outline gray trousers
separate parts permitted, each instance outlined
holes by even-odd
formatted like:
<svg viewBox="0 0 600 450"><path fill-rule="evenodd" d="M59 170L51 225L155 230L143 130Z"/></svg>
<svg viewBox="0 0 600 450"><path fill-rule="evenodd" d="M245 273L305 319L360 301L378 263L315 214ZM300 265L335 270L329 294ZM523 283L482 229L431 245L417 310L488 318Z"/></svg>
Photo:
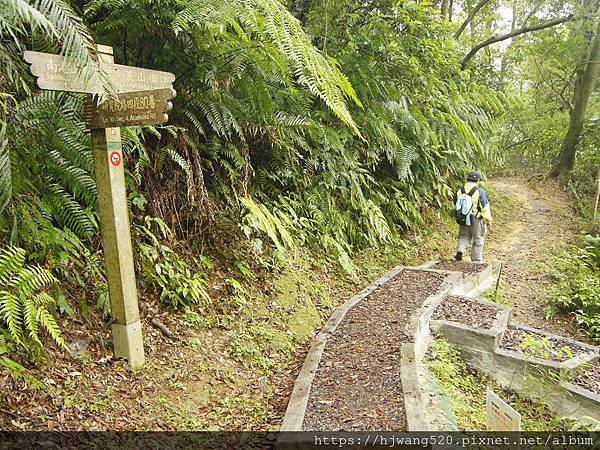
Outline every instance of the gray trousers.
<svg viewBox="0 0 600 450"><path fill-rule="evenodd" d="M487 227L483 219L474 218L471 226L460 226L457 251L464 254L466 252L472 241L471 254L471 261L483 261L483 253L484 239L487 232Z"/></svg>

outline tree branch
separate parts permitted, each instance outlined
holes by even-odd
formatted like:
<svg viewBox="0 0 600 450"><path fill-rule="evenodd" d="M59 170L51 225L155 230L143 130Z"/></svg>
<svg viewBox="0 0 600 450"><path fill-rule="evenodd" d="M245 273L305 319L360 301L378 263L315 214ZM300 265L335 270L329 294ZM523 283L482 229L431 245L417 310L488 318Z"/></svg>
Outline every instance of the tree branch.
<svg viewBox="0 0 600 450"><path fill-rule="evenodd" d="M480 0L480 2L476 5L475 5L468 16L455 33L454 38L458 39L467 26L473 19L482 7L486 5L491 0Z"/></svg>
<svg viewBox="0 0 600 450"><path fill-rule="evenodd" d="M461 62L461 69L465 69L468 64L478 51L492 44L512 38L517 36L523 34L548 28L573 20L573 16L571 15L565 17L556 19L536 25L527 27L527 26L506 34L498 36L493 36L477 45L471 49Z"/></svg>

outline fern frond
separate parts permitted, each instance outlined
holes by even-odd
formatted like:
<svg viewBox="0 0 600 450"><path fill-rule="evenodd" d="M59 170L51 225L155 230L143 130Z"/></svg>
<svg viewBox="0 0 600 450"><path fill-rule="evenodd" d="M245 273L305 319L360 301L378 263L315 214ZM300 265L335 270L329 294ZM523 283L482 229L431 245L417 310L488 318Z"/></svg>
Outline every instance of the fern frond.
<svg viewBox="0 0 600 450"><path fill-rule="evenodd" d="M230 27L239 37L255 34L263 41L273 43L286 59L291 72L295 74L297 82L305 87L314 95L319 98L345 123L353 130L356 135L361 136L360 132L346 105L346 98L361 106L360 101L349 80L339 69L339 65L334 59L322 54L311 42L297 19L277 0L196 0L190 2L185 9L178 14L173 23L175 33L192 32L198 27Z"/></svg>
<svg viewBox="0 0 600 450"><path fill-rule="evenodd" d="M65 349L69 349L61 335L59 326L53 316L46 309L40 308L37 312L37 320L40 325L43 326L53 340L61 347Z"/></svg>
<svg viewBox="0 0 600 450"><path fill-rule="evenodd" d="M6 291L0 291L0 316L7 326L11 336L16 342L21 343L23 315L22 305L18 297Z"/></svg>
<svg viewBox="0 0 600 450"><path fill-rule="evenodd" d="M0 286L5 286L14 278L15 274L19 273L24 264L26 253L24 249L8 246L10 247L0 248Z"/></svg>
<svg viewBox="0 0 600 450"><path fill-rule="evenodd" d="M5 324L12 339L16 342L22 344L24 331L38 344L42 345L39 335L39 324L45 329L56 343L66 348L56 321L47 309L56 302L45 290L58 282L49 271L38 266L33 266L25 264L25 252L22 248L10 247L0 250L0 325Z"/></svg>

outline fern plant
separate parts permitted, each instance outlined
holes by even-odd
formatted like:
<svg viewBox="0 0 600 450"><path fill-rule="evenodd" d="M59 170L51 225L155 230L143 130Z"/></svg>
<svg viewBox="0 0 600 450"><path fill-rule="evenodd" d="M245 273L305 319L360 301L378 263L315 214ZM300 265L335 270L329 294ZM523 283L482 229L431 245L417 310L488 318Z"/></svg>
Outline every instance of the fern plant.
<svg viewBox="0 0 600 450"><path fill-rule="evenodd" d="M44 329L57 344L65 348L66 346L55 319L49 311L49 307L54 305L55 301L47 292L57 281L48 271L38 266L29 265L25 263L25 250L14 247L8 247L0 250L0 320L9 332L10 337L18 343L24 345L24 339L29 338L42 345L39 333L40 328Z"/></svg>
<svg viewBox="0 0 600 450"><path fill-rule="evenodd" d="M246 211L242 220L241 227L246 237L250 238L254 232L265 233L282 256L286 251L295 247L294 240L288 231L288 228L291 224L285 215L277 211L270 212L264 205L258 204L251 198L242 198L240 200Z"/></svg>
<svg viewBox="0 0 600 450"><path fill-rule="evenodd" d="M167 245L161 242L152 229L157 227L163 239L172 238L172 232L162 220L146 216L143 226L136 227L135 232L137 234L142 278L143 282L154 285L160 289L159 299L168 306L175 308L182 306L188 307L193 305L202 307L206 307L211 301L206 280L202 273L195 270Z"/></svg>
<svg viewBox="0 0 600 450"><path fill-rule="evenodd" d="M352 128L358 136L360 133L346 105L347 97L360 106L360 101L348 79L339 69L334 60L323 55L310 41L299 22L279 0L228 0L224 1L204 0L191 0L184 3L185 7L174 20L173 27L176 33L196 30L199 26L214 30L228 28L247 41L255 40L259 42L272 43L284 57L289 69L295 76L298 82L319 98L334 112L337 117Z"/></svg>
<svg viewBox="0 0 600 450"><path fill-rule="evenodd" d="M92 174L93 164L89 136L83 128L82 107L79 96L49 92L44 92L18 104L10 116L4 135L4 145L1 144L2 136L0 132L0 164L4 161L9 170L0 173L0 207L0 224L13 229L12 243L16 241L26 229L23 215L14 214L18 209L42 210L46 218L50 217L58 226L71 228L79 237L90 237L97 229L97 220L94 214L96 198L96 185Z"/></svg>

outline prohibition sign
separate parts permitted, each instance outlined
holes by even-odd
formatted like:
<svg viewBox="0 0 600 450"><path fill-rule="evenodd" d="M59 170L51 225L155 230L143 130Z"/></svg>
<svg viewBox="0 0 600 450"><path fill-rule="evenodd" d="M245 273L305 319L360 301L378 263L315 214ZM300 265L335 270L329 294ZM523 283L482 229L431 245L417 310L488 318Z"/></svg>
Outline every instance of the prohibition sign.
<svg viewBox="0 0 600 450"><path fill-rule="evenodd" d="M121 156L119 152L117 151L113 151L110 155L110 161L113 166L117 167L120 165L121 161Z"/></svg>

